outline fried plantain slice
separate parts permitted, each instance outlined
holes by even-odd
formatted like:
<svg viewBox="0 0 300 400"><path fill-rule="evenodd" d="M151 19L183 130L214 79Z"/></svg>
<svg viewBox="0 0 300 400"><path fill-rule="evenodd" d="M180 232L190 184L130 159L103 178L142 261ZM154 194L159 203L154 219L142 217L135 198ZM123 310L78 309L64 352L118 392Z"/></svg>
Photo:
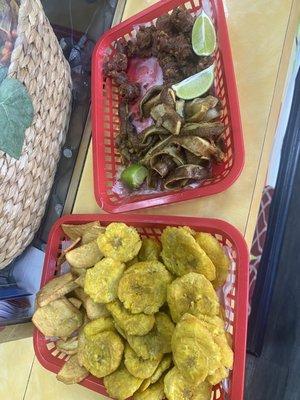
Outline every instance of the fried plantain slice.
<svg viewBox="0 0 300 400"><path fill-rule="evenodd" d="M54 300L59 298L63 296L73 290L78 286L74 281L74 277L73 277L72 273L67 273L56 277L48 282L37 294L36 298L38 306L42 307L48 304Z"/></svg>
<svg viewBox="0 0 300 400"><path fill-rule="evenodd" d="M174 367L167 373L164 379L164 392L168 400L210 400L212 391L212 385L207 382L201 382L197 384L193 385L187 382L183 376L178 369Z"/></svg>
<svg viewBox="0 0 300 400"><path fill-rule="evenodd" d="M221 357L220 349L214 341L211 334L195 316L189 314L185 314L178 323L175 328L172 340L172 347L174 363L186 380L193 384L204 381L208 375L213 374L220 365Z"/></svg>
<svg viewBox="0 0 300 400"><path fill-rule="evenodd" d="M150 378L144 380L139 390L139 391L143 391L147 389L149 386L157 382L167 370L171 367L172 363L172 358L171 354L165 354L162 359L157 368L153 374Z"/></svg>
<svg viewBox="0 0 300 400"><path fill-rule="evenodd" d="M123 306L119 300L116 300L107 304L106 307L111 314L115 321L125 333L127 335L144 335L148 333L153 327L155 322L155 318L154 315L147 315L143 313L136 314L132 314L127 310Z"/></svg>
<svg viewBox="0 0 300 400"><path fill-rule="evenodd" d="M133 396L133 400L163 400L165 396L164 395L164 385L163 380L159 380L159 381L147 388L146 390L142 391L138 390Z"/></svg>
<svg viewBox="0 0 300 400"><path fill-rule="evenodd" d="M84 367L80 366L78 360L77 355L73 355L65 363L57 375L57 380L58 380L66 384L71 384L78 383L85 379L89 374L89 373Z"/></svg>
<svg viewBox="0 0 300 400"><path fill-rule="evenodd" d="M108 316L110 315L105 306L105 304L100 303L96 303L86 294L82 288L76 288L74 292L77 297L78 298L83 302L87 315L90 320L93 320L102 317Z"/></svg>
<svg viewBox="0 0 300 400"><path fill-rule="evenodd" d="M125 346L124 357L124 362L127 369L132 375L138 378L145 379L150 377L154 373L160 362L162 357L161 354L158 358L145 360L138 356L131 348L128 344Z"/></svg>
<svg viewBox="0 0 300 400"><path fill-rule="evenodd" d="M55 344L56 344L56 348L60 351L66 354L72 355L77 353L78 349L78 337L73 337L65 341L61 339L57 340Z"/></svg>
<svg viewBox="0 0 300 400"><path fill-rule="evenodd" d="M164 263L171 273L178 276L182 276L190 272L196 272L204 275L207 279L211 281L215 279L215 267L210 259L196 241L190 232L183 227L166 227L161 235L162 251L161 255Z"/></svg>
<svg viewBox="0 0 300 400"><path fill-rule="evenodd" d="M124 400L133 395L139 388L142 382L142 379L132 376L126 368L123 363L122 363L118 369L114 372L109 375L104 377L103 381L106 389L109 395L113 398L120 400Z"/></svg>
<svg viewBox="0 0 300 400"><path fill-rule="evenodd" d="M133 314L143 312L146 314L152 314L158 311L166 300L167 292L167 286L171 281L171 276L163 264L157 261L147 261L145 262L140 262L128 268L120 280L118 288L118 296L124 305L126 309L130 310Z"/></svg>
<svg viewBox="0 0 300 400"><path fill-rule="evenodd" d="M76 330L82 325L83 320L83 316L81 312L75 307L65 298L57 299L46 305L47 306L40 307L36 310L32 318L33 323L45 336L54 337L58 337L67 338Z"/></svg>
<svg viewBox="0 0 300 400"><path fill-rule="evenodd" d="M202 232L198 232L195 236L195 240L206 253L213 263L215 267L216 271L216 278L212 281L213 287L217 288L221 286L225 283L228 273L230 264L230 261L223 248L219 241L211 234Z"/></svg>
<svg viewBox="0 0 300 400"><path fill-rule="evenodd" d="M204 275L192 272L187 274L174 280L167 289L167 299L172 318L174 322L178 322L183 315L187 313L197 316L200 314L210 315L211 316L219 314L219 303L217 295L211 283Z"/></svg>
<svg viewBox="0 0 300 400"><path fill-rule="evenodd" d="M136 229L132 227L130 227L123 223L110 223L107 227L104 235L101 235L97 240L100 251L107 257L112 258L121 262L125 262L129 261L135 257L138 253L141 247L141 240L138 233Z"/></svg>
<svg viewBox="0 0 300 400"><path fill-rule="evenodd" d="M156 313L155 318L156 322L153 329L147 334L143 336L139 336L127 335L127 340L130 346L135 352L138 356L144 359L155 359L159 357L163 354L171 352L171 341L172 335L174 331L174 325L171 320L166 314L162 313Z"/></svg>
<svg viewBox="0 0 300 400"><path fill-rule="evenodd" d="M161 251L161 245L159 241L155 239L149 238L144 238L142 241L142 245L140 250L138 256L139 261L152 261L159 260Z"/></svg>
<svg viewBox="0 0 300 400"><path fill-rule="evenodd" d="M92 241L92 242L82 245L66 253L66 259L70 265L76 268L82 268L84 269L92 267L103 258L103 254L100 251L96 241Z"/></svg>
<svg viewBox="0 0 300 400"><path fill-rule="evenodd" d="M83 365L90 373L99 378L103 377L112 373L119 367L122 359L124 347L123 343L119 335L112 331L104 331L91 336L86 336L84 333L84 346L82 352L82 361Z"/></svg>
<svg viewBox="0 0 300 400"><path fill-rule="evenodd" d="M82 301L74 297L69 297L68 299L70 303L72 303L77 309L81 309L80 308L82 304Z"/></svg>
<svg viewBox="0 0 300 400"><path fill-rule="evenodd" d="M101 317L99 318L94 320L87 323L84 327L84 334L88 337L104 331L115 331L113 320L111 317Z"/></svg>
<svg viewBox="0 0 300 400"><path fill-rule="evenodd" d="M222 381L222 380L227 378L229 375L229 370L224 367L224 366L220 366L212 375L208 375L207 380L211 385L216 385Z"/></svg>
<svg viewBox="0 0 300 400"><path fill-rule="evenodd" d="M94 232L95 237L91 240L90 241L97 239L98 235L105 232L105 228L101 226L100 222L98 221L94 221L89 223L83 224L62 224L61 227L64 233L73 241L74 241L78 238L83 238L85 234L89 234L90 236L91 232ZM84 242L82 241L83 244L87 243L87 241Z"/></svg>
<svg viewBox="0 0 300 400"><path fill-rule="evenodd" d="M100 261L92 268L87 271L85 278L84 289L85 293L89 295L95 303L108 303L114 300L117 296L117 290L120 279L125 269L125 264L111 258L105 258Z"/></svg>

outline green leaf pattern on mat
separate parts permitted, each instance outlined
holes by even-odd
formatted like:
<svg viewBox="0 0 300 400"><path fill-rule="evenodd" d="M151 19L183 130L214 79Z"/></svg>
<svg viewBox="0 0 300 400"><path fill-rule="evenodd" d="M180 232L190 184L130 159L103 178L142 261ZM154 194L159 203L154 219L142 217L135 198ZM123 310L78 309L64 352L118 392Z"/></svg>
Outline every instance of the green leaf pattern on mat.
<svg viewBox="0 0 300 400"><path fill-rule="evenodd" d="M31 99L25 86L18 80L11 78L5 78L1 83L1 78L4 72L0 72L0 77L0 149L12 157L18 159L20 158L25 137L25 130L31 125L33 117L34 111Z"/></svg>

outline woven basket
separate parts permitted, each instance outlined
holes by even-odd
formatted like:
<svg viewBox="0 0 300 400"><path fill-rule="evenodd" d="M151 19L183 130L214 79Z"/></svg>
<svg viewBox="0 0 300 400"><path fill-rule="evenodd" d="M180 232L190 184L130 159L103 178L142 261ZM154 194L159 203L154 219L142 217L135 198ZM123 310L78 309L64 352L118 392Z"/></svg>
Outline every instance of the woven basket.
<svg viewBox="0 0 300 400"><path fill-rule="evenodd" d="M41 222L52 185L69 120L71 105L71 81L69 65L65 59L52 29L39 0L21 0L18 22L18 37L13 51L8 75L21 81L27 88L32 100L34 109L34 118L31 126L26 130L24 143L21 157L17 160L0 151L0 269L7 265L26 248L31 241Z"/></svg>

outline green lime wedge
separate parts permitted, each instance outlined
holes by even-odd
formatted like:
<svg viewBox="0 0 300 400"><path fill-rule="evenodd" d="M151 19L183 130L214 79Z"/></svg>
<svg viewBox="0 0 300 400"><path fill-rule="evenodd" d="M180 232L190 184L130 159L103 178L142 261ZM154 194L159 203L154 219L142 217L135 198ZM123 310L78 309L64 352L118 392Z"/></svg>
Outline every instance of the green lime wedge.
<svg viewBox="0 0 300 400"><path fill-rule="evenodd" d="M193 99L202 95L208 91L212 85L214 81L214 65L212 64L211 66L204 70L178 83L173 85L172 87L178 97L182 99L187 100Z"/></svg>
<svg viewBox="0 0 300 400"><path fill-rule="evenodd" d="M124 170L121 174L121 181L127 186L133 189L135 189L141 186L148 174L148 172L147 168L139 164L132 164Z"/></svg>
<svg viewBox="0 0 300 400"><path fill-rule="evenodd" d="M192 31L192 46L195 53L199 56L208 56L213 53L216 47L216 34L214 26L211 20L207 14L203 10L195 21Z"/></svg>

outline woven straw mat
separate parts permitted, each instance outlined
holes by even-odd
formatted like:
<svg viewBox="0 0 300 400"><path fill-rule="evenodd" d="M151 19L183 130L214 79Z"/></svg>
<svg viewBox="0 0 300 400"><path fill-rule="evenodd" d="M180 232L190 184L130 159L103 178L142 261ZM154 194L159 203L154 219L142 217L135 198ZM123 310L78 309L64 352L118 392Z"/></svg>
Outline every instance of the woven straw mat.
<svg viewBox="0 0 300 400"><path fill-rule="evenodd" d="M69 121L71 101L71 81L69 65L65 59L52 29L39 0L21 0L18 23L18 35L12 55L9 76L20 80L27 88L33 102L34 112L34 118L31 126L26 130L24 143L21 157L17 160L0 151L0 269L6 266L30 244L41 222L53 181Z"/></svg>

